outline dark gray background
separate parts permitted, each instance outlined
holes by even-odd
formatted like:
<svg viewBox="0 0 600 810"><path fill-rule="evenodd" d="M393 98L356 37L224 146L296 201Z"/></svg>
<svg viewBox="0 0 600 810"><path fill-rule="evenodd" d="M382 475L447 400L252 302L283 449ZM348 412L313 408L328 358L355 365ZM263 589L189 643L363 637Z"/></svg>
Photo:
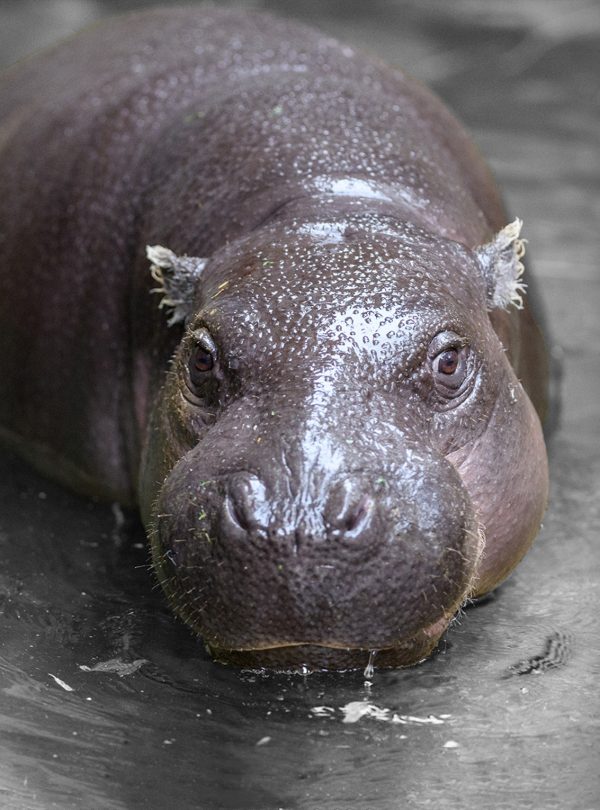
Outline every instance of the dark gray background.
<svg viewBox="0 0 600 810"><path fill-rule="evenodd" d="M298 677L243 673L211 664L200 645L170 616L147 571L143 538L117 508L81 500L39 478L13 456L0 455L0 807L15 810L58 808L235 808L335 810L339 808L510 808L594 810L600 806L599 590L600 398L600 202L600 5L592 0L405 0L276 2L245 3L301 18L407 69L436 89L466 123L497 174L512 212L524 219L531 260L546 311L553 368L563 368L563 407L550 446L552 494L545 525L534 549L493 601L468 611L432 660L409 671L377 672L370 686L360 673ZM107 14L149 4L92 0L5 0L0 3L0 63L6 64Z"/></svg>

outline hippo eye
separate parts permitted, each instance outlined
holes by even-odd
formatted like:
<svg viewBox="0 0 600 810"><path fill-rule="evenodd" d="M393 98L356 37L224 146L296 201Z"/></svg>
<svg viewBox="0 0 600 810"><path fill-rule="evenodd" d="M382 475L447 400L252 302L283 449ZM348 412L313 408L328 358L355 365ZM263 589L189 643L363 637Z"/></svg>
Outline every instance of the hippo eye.
<svg viewBox="0 0 600 810"><path fill-rule="evenodd" d="M188 362L188 369L190 382L195 387L199 387L203 385L214 368L216 361L216 348L212 339L208 333L203 331L199 337L190 355Z"/></svg>
<svg viewBox="0 0 600 810"><path fill-rule="evenodd" d="M461 387L468 374L469 368L469 350L462 339L453 333L442 333L433 340L429 350L430 366L434 381L438 390L447 396L454 396Z"/></svg>
<svg viewBox="0 0 600 810"><path fill-rule="evenodd" d="M463 347L445 349L434 357L432 363L432 369L434 376L435 382L450 393L460 388L467 375L467 349Z"/></svg>
<svg viewBox="0 0 600 810"><path fill-rule="evenodd" d="M446 375L453 375L456 371L459 365L459 352L455 349L450 349L443 352L436 357L434 361L434 369L436 373Z"/></svg>
<svg viewBox="0 0 600 810"><path fill-rule="evenodd" d="M210 371L214 365L213 355L202 347L197 347L192 357L192 361L193 365L191 369L194 373L204 373Z"/></svg>

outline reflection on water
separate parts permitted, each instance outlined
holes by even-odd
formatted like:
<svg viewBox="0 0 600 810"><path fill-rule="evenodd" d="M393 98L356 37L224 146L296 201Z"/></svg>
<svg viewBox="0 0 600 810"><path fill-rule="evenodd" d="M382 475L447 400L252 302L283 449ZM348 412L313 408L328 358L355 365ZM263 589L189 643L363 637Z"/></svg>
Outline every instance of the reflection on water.
<svg viewBox="0 0 600 810"><path fill-rule="evenodd" d="M255 808L453 808L460 807L592 808L600 805L598 770L600 657L597 627L600 500L599 256L595 230L599 212L597 59L600 21L590 13L597 4L559 0L552 15L536 0L487 4L480 0L428 3L379 1L368 5L350 1L338 17L317 4L269 3L309 17L429 79L465 118L499 174L513 211L523 216L552 333L554 363L565 362L562 421L551 443L552 496L542 535L524 563L496 597L470 610L451 628L437 655L413 670L371 671L301 677L239 671L212 664L200 643L171 616L151 578L143 535L134 518L104 505L81 500L39 478L11 456L1 457L0 524L0 806L14 808ZM39 33L70 29L65 13L74 14L73 28L118 4L71 2L1 4L0 28L11 40L12 56L37 45Z"/></svg>

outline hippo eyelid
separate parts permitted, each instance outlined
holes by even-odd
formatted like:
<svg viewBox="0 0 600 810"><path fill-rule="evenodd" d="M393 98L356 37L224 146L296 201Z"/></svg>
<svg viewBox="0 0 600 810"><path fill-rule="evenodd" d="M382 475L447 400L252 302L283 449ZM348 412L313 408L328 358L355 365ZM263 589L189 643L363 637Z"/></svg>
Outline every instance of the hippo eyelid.
<svg viewBox="0 0 600 810"><path fill-rule="evenodd" d="M218 352L216 344L210 332L206 327L202 326L203 327L196 327L190 334L190 340L192 344L192 350L200 346L207 351L212 353L216 358Z"/></svg>
<svg viewBox="0 0 600 810"><path fill-rule="evenodd" d="M469 346L467 339L450 330L446 330L437 334L430 342L427 353L429 359L432 360L442 352L454 349L458 350L463 349Z"/></svg>

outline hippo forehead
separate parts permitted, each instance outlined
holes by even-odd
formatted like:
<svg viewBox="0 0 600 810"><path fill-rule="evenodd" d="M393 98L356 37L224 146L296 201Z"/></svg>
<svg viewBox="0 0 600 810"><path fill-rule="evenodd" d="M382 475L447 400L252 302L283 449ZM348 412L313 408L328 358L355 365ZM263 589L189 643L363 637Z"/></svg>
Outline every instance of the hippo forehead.
<svg viewBox="0 0 600 810"><path fill-rule="evenodd" d="M284 360L322 356L331 359L347 353L377 363L391 359L397 364L406 363L425 348L436 333L449 328L470 339L481 330L483 315L487 321L483 285L471 253L462 244L439 238L410 235L405 239L379 234L369 237L346 230L328 229L317 224L289 233L286 238L255 244L251 241L215 260L203 283L198 309L191 326L205 325L228 352L257 359L261 354L273 362L279 354Z"/></svg>

